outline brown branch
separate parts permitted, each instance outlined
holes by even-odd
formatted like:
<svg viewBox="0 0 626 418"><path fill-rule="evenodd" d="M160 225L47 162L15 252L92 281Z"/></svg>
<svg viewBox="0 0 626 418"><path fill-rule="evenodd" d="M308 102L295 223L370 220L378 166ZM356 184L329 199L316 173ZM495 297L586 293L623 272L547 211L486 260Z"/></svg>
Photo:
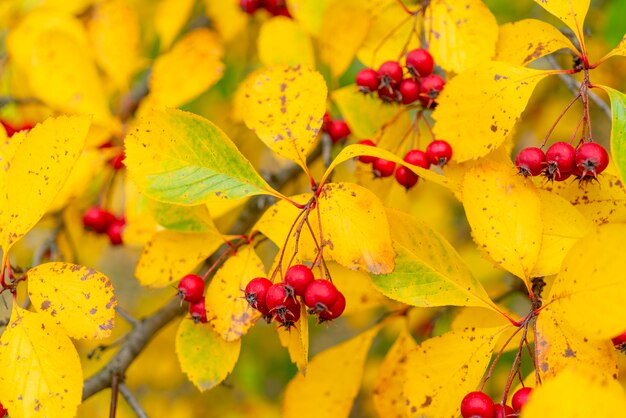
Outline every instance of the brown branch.
<svg viewBox="0 0 626 418"><path fill-rule="evenodd" d="M119 391L138 418L148 418L148 416L137 399L123 381L119 385Z"/></svg>

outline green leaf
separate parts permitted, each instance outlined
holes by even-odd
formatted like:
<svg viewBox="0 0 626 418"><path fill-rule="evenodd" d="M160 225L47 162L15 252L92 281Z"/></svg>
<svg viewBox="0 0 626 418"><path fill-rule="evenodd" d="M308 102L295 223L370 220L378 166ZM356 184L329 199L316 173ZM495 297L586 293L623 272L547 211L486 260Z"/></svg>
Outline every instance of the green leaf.
<svg viewBox="0 0 626 418"><path fill-rule="evenodd" d="M214 222L206 205L188 206L183 206L155 201L151 201L150 205L154 218L160 225L169 230L180 232L217 232Z"/></svg>
<svg viewBox="0 0 626 418"><path fill-rule="evenodd" d="M622 181L626 182L626 95L612 88L604 86L598 86L606 91L609 96L611 103L612 120L611 131L611 153L612 159L618 169Z"/></svg>

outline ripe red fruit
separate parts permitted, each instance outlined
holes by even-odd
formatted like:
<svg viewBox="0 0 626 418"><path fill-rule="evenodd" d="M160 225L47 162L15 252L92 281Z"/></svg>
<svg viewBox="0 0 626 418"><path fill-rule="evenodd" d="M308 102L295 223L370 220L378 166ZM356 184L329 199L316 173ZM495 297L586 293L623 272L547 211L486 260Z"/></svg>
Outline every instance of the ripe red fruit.
<svg viewBox="0 0 626 418"><path fill-rule="evenodd" d="M498 404L494 405L494 413L493 417L496 418L512 418L517 416L514 410L510 406L506 405L505 405Z"/></svg>
<svg viewBox="0 0 626 418"><path fill-rule="evenodd" d="M240 0L240 7L242 11L248 14L252 14L261 6L261 2L258 0Z"/></svg>
<svg viewBox="0 0 626 418"><path fill-rule="evenodd" d="M288 287L285 283L276 283L269 287L266 294L266 304L270 312L280 307L283 307L289 304L297 303L292 288Z"/></svg>
<svg viewBox="0 0 626 418"><path fill-rule="evenodd" d="M382 84L386 86L396 87L402 82L403 78L403 72L402 68L398 62L394 61L387 61L380 66L378 70L378 75Z"/></svg>
<svg viewBox="0 0 626 418"><path fill-rule="evenodd" d="M554 178L553 176L552 180L557 181L563 181L569 178L574 172L575 171L572 171L564 173L558 172L554 173Z"/></svg>
<svg viewBox="0 0 626 418"><path fill-rule="evenodd" d="M397 90L392 87L386 86L381 86L377 91L378 96L383 102L387 103L391 103L400 101L400 94Z"/></svg>
<svg viewBox="0 0 626 418"><path fill-rule="evenodd" d="M376 157L370 156L365 156L363 155L358 157L359 161L367 164L372 163L376 160ZM376 144L372 141L368 139L365 139L360 141L359 140L358 144L376 147Z"/></svg>
<svg viewBox="0 0 626 418"><path fill-rule="evenodd" d="M445 81L439 76L435 74L431 74L430 76L424 77L420 80L420 101L423 107L431 108L435 106L435 100L443 89L445 85Z"/></svg>
<svg viewBox="0 0 626 418"><path fill-rule="evenodd" d="M434 68L434 60L431 54L426 50L422 48L418 48L409 52L406 57L406 65L410 73L414 76L419 77L423 77L427 76L431 74Z"/></svg>
<svg viewBox="0 0 626 418"><path fill-rule="evenodd" d="M574 170L575 166L575 158L576 152L574 148L568 143L560 141L551 145L546 152L545 156L547 165L545 171L546 177L553 179L558 172L561 176Z"/></svg>
<svg viewBox="0 0 626 418"><path fill-rule="evenodd" d="M344 120L334 120L329 123L327 127L327 131L333 143L337 142L348 137L351 132L349 127Z"/></svg>
<svg viewBox="0 0 626 418"><path fill-rule="evenodd" d="M284 282L293 289L293 292L298 296L303 296L308 285L314 280L314 276L312 270L305 265L299 264L290 267L285 274Z"/></svg>
<svg viewBox="0 0 626 418"><path fill-rule="evenodd" d="M612 338L612 341L615 347L620 348L621 348L624 343L626 343L626 331L624 331L624 332Z"/></svg>
<svg viewBox="0 0 626 418"><path fill-rule="evenodd" d="M492 418L494 414L494 405L492 399L486 394L482 392L469 392L463 399L461 405L461 414L463 418Z"/></svg>
<svg viewBox="0 0 626 418"><path fill-rule="evenodd" d="M528 147L521 150L517 156L515 162L520 174L526 177L539 175L545 166L545 154L541 149L534 147Z"/></svg>
<svg viewBox="0 0 626 418"><path fill-rule="evenodd" d="M380 158L376 158L373 163L373 171L375 176L381 178L387 177L391 176L394 172L396 165L394 162Z"/></svg>
<svg viewBox="0 0 626 418"><path fill-rule="evenodd" d="M97 206L93 206L86 211L83 215L83 226L87 229L92 230L99 233L105 233L109 227L116 219L114 215L108 211L102 208Z"/></svg>
<svg viewBox="0 0 626 418"><path fill-rule="evenodd" d="M403 159L404 161L414 165L416 165L425 169L429 169L431 163L428 161L427 154L423 151L416 149L412 149L406 153Z"/></svg>
<svg viewBox="0 0 626 418"><path fill-rule="evenodd" d="M203 297L200 301L193 303L189 304L189 312L194 322L199 323L207 323L207 318L205 304L205 300Z"/></svg>
<svg viewBox="0 0 626 418"><path fill-rule="evenodd" d="M123 240L122 233L126 222L124 217L119 219L115 219L108 227L106 232L108 237L111 244L115 246L123 244Z"/></svg>
<svg viewBox="0 0 626 418"><path fill-rule="evenodd" d="M430 163L434 165L438 165L442 167L451 159L452 153L452 148L449 143L443 140L435 140L428 145L426 149L426 155Z"/></svg>
<svg viewBox="0 0 626 418"><path fill-rule="evenodd" d="M399 166L395 172L395 178L397 182L408 190L417 184L418 180L419 180L419 176L412 172L411 170L404 166Z"/></svg>
<svg viewBox="0 0 626 418"><path fill-rule="evenodd" d="M576 151L575 163L576 163L576 174L583 179L592 178L596 178L596 176L605 170L608 165L608 153L600 144L589 142L581 145Z"/></svg>
<svg viewBox="0 0 626 418"><path fill-rule="evenodd" d="M109 159L109 164L114 168L112 169L118 170L122 169L125 166L124 161L125 157L125 153L122 151L111 159L110 161Z"/></svg>
<svg viewBox="0 0 626 418"><path fill-rule="evenodd" d="M339 317L344 312L346 305L346 301L345 297L342 293L338 291L337 299L332 306L327 309L329 310L318 312L318 318L320 322L329 321L333 320Z"/></svg>
<svg viewBox="0 0 626 418"><path fill-rule="evenodd" d="M418 100L420 92L420 87L418 82L412 79L404 79L400 84L398 88L401 98L403 104L409 104L414 102Z"/></svg>
<svg viewBox="0 0 626 418"><path fill-rule="evenodd" d="M203 279L199 276L194 274L188 274L181 279L177 287L178 291L177 293L180 298L185 301L192 303L196 303L203 299L204 290L205 286Z"/></svg>
<svg viewBox="0 0 626 418"><path fill-rule="evenodd" d="M332 116L327 112L325 112L323 116L323 122L322 129L326 131L329 125L332 121Z"/></svg>
<svg viewBox="0 0 626 418"><path fill-rule="evenodd" d="M282 16L291 17L291 16L287 8L285 0L263 0L259 2L265 6L265 7L268 12L274 16Z"/></svg>
<svg viewBox="0 0 626 418"><path fill-rule="evenodd" d="M517 390L513 396L511 401L513 408L516 412L520 412L523 407L528 401L533 388L527 387Z"/></svg>
<svg viewBox="0 0 626 418"><path fill-rule="evenodd" d="M301 314L301 304L297 301L293 303L285 306L283 310L278 310L274 312L274 319L278 322L284 327L288 330L297 323L300 318Z"/></svg>
<svg viewBox="0 0 626 418"><path fill-rule="evenodd" d="M8 412L8 410L4 408L4 407L1 402L0 405L0 418L3 418Z"/></svg>
<svg viewBox="0 0 626 418"><path fill-rule="evenodd" d="M269 315L269 309L266 303L266 297L268 289L272 286L272 282L266 278L262 277L252 279L246 286L244 297L251 307L255 308L264 315Z"/></svg>
<svg viewBox="0 0 626 418"><path fill-rule="evenodd" d="M307 288L304 295L304 301L307 307L309 307L312 313L317 313L328 310L337 300L339 293L335 286L329 281L321 279L313 281Z"/></svg>
<svg viewBox="0 0 626 418"><path fill-rule="evenodd" d="M355 80L358 87L361 92L366 93L371 93L377 90L379 86L378 73L374 70L369 68L365 68L358 72Z"/></svg>

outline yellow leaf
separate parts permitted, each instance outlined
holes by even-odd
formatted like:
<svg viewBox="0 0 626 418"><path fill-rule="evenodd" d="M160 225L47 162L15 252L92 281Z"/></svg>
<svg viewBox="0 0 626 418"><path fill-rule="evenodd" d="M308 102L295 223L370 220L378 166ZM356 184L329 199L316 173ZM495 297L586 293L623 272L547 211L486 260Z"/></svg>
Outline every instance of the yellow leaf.
<svg viewBox="0 0 626 418"><path fill-rule="evenodd" d="M207 258L224 242L222 237L217 231L204 233L166 231L157 232L145 246L136 267L135 274L141 285L154 288L160 288L175 284L186 274L193 272L201 262Z"/></svg>
<svg viewBox="0 0 626 418"><path fill-rule="evenodd" d="M626 398L622 387L618 381L612 378L590 375L574 370L565 370L552 379L545 382L539 387L533 390L532 395L522 411L521 418L533 418L537 417L546 418L586 418L590 417L601 418L610 418L619 416L626 407Z"/></svg>
<svg viewBox="0 0 626 418"><path fill-rule="evenodd" d="M626 56L626 35L625 35L615 48L603 57L600 61L601 62L613 56L619 55L624 56Z"/></svg>
<svg viewBox="0 0 626 418"><path fill-rule="evenodd" d="M626 311L623 306L626 299L626 283L623 279L623 273L626 269L626 258L622 256L622 250L626 244L626 224L605 224L581 239L569 252L563 261L562 268L553 285L549 296L544 303L544 310L549 310L569 324L573 330L585 334L591 338L610 338L621 333L626 322Z"/></svg>
<svg viewBox="0 0 626 418"><path fill-rule="evenodd" d="M88 8L95 0L40 0L38 3L41 9L48 11L49 10L60 11L64 12L68 14L78 14ZM21 3L27 3L26 1Z"/></svg>
<svg viewBox="0 0 626 418"><path fill-rule="evenodd" d="M498 27L496 19L486 5L480 0L434 0L429 3L424 16L425 34L429 46L429 50L433 56L436 63L446 70L459 73L490 60L494 55L496 42L498 35Z"/></svg>
<svg viewBox="0 0 626 418"><path fill-rule="evenodd" d="M124 243L143 246L149 241L158 229L158 225L154 218L150 209L150 202L152 201L139 191L135 183L131 179L127 175L125 179L124 196L125 203L124 208L124 213L126 220L126 225L124 231Z"/></svg>
<svg viewBox="0 0 626 418"><path fill-rule="evenodd" d="M160 49L163 51L168 49L187 21L192 11L195 1L193 0L161 0L156 10L155 25L156 31L160 39Z"/></svg>
<svg viewBox="0 0 626 418"><path fill-rule="evenodd" d="M373 391L373 401L377 412L380 417L396 417L400 418L406 416L406 406L402 400L406 398L403 393L407 373L413 372L408 369L407 362L408 354L417 347L417 345L411 335L404 328L401 333L385 357L384 361L380 366L376 384Z"/></svg>
<svg viewBox="0 0 626 418"><path fill-rule="evenodd" d="M366 273L359 271L351 270L333 261L329 261L327 264L328 269L335 285L344 295L346 299L346 306L343 315L348 315L381 306L390 301L380 293L372 283L370 277Z"/></svg>
<svg viewBox="0 0 626 418"><path fill-rule="evenodd" d="M510 133L525 107L537 83L549 74L548 72L514 66L498 61L486 63L459 75L448 82L438 99L438 105L432 116L437 122L434 127L435 137L447 140L454 150L452 159L459 162L481 157L493 151L501 145Z"/></svg>
<svg viewBox="0 0 626 418"><path fill-rule="evenodd" d="M0 242L5 252L34 226L45 213L62 187L80 154L86 137L90 122L88 117L70 117L62 116L57 118L50 118L35 127L27 133L18 133L14 137L20 144L15 153L6 172L6 193L0 194ZM23 138L16 138L19 134Z"/></svg>
<svg viewBox="0 0 626 418"><path fill-rule="evenodd" d="M529 289L531 273L537 261L541 247L543 230L541 214L541 202L538 193L533 184L517 174L513 168L502 164L492 164L475 167L465 175L463 185L463 203L467 218L472 230L472 236L479 246L499 265L513 274L525 280Z"/></svg>
<svg viewBox="0 0 626 418"><path fill-rule="evenodd" d="M298 374L290 382L285 391L283 407L283 417L288 418L317 418L321 417L348 418L354 399L358 393L362 378L365 360L371 344L380 327L377 326L345 342L324 351L314 357L309 364L306 375Z"/></svg>
<svg viewBox="0 0 626 418"><path fill-rule="evenodd" d="M250 84L245 96L244 109L244 119L247 126L254 131L263 142L274 152L297 163L306 170L306 157L312 148L322 124L323 115L326 110L326 102L327 90L323 77L318 72L302 66L289 67L285 66L276 66L261 72Z"/></svg>
<svg viewBox="0 0 626 418"><path fill-rule="evenodd" d="M320 33L324 18L324 12L326 11L331 0L287 0L288 6L290 12L303 28L315 36L319 35Z"/></svg>
<svg viewBox="0 0 626 418"><path fill-rule="evenodd" d="M207 29L196 29L178 41L169 52L161 55L155 60L149 82L149 86L151 98L156 103L155 107L178 107L190 101L213 85L222 77L224 70L224 65L221 61L223 54L223 49L217 36L211 31Z"/></svg>
<svg viewBox="0 0 626 418"><path fill-rule="evenodd" d="M223 381L233 369L239 357L241 340L226 342L206 324L195 323L189 319L183 319L178 328L175 344L177 356L182 369L194 385L201 391L209 390Z"/></svg>
<svg viewBox="0 0 626 418"><path fill-rule="evenodd" d="M302 374L306 374L306 370L308 365L309 345L309 326L307 308L304 304L301 304L301 316L295 327L287 330L283 327L278 327L277 330L282 347L287 347L291 361L297 365L298 369Z"/></svg>
<svg viewBox="0 0 626 418"><path fill-rule="evenodd" d="M26 311L14 305L11 320L0 339L0 389L3 405L9 409L12 418L32 418L41 417L70 418L75 416L77 407L81 403L83 379L79 356L70 339L58 325L47 315Z"/></svg>
<svg viewBox="0 0 626 418"><path fill-rule="evenodd" d="M578 39L584 51L584 39L583 24L590 4L590 0L535 0L536 3L558 18L572 30Z"/></svg>
<svg viewBox="0 0 626 418"><path fill-rule="evenodd" d="M281 65L296 65L301 64L313 68L315 67L315 60L312 42L308 35L293 19L282 16L277 16L264 22L261 28L257 41L257 47L260 61L264 66Z"/></svg>
<svg viewBox="0 0 626 418"><path fill-rule="evenodd" d="M212 232L219 235L208 208L204 205L190 206L183 206L155 201L150 201L151 211L156 221L165 228L172 231L183 232Z"/></svg>
<svg viewBox="0 0 626 418"><path fill-rule="evenodd" d="M204 0L205 11L211 22L215 24L216 29L224 41L228 42L232 40L246 27L248 20L246 15L242 12L238 2L232 1L226 1Z"/></svg>
<svg viewBox="0 0 626 418"><path fill-rule="evenodd" d="M249 306L243 295L242 291L250 280L257 277L265 277L264 265L252 247L248 246L238 250L236 254L230 257L217 272L211 281L205 296L205 301L208 320L215 331L226 341L233 341L238 339L247 332L260 316L259 312Z"/></svg>
<svg viewBox="0 0 626 418"><path fill-rule="evenodd" d="M498 40L496 46L496 54L493 60L506 62L510 64L523 66L539 58L564 48L573 51L577 51L569 39L560 31L552 25L540 20L532 19L524 19L519 21L507 23L500 26Z"/></svg>
<svg viewBox="0 0 626 418"><path fill-rule="evenodd" d="M496 343L505 327L495 328L476 328L472 327L461 331L454 331L426 340L408 354L407 377L404 393L407 398L406 409L408 416L413 417L425 416L430 417L447 417L458 416L459 408L462 398L469 392L476 390L489 363Z"/></svg>
<svg viewBox="0 0 626 418"><path fill-rule="evenodd" d="M51 316L57 323L63 327L72 338L79 339L101 339L110 336L114 323L116 300L111 282L105 275L87 267L68 263L52 262L39 265L27 271L28 283L28 293L35 308L40 312Z"/></svg>
<svg viewBox="0 0 626 418"><path fill-rule="evenodd" d="M541 246L537 261L532 270L531 277L541 277L555 274L560 271L562 261L573 245L581 238L591 231L592 223L567 201L556 194L543 190L539 190L541 201L541 215L543 222L543 234Z"/></svg>
<svg viewBox="0 0 626 418"><path fill-rule="evenodd" d="M469 307L459 309L450 326L451 331L458 331L469 328L475 327L488 328L503 327L510 324L509 320L501 314L493 310L489 309ZM518 328L514 327L507 327L500 335L495 347L502 348L507 342L511 335L518 332ZM518 344L510 344L503 350L508 351L517 349ZM515 318L516 314L509 312L506 308L500 307L498 308L508 314L510 318ZM532 341L533 335L528 331L527 340Z"/></svg>

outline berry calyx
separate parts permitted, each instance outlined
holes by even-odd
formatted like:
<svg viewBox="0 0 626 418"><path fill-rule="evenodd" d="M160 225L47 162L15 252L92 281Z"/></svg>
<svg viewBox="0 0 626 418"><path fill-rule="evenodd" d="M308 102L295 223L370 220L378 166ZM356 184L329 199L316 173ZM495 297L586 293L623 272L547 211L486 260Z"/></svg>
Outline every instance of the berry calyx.
<svg viewBox="0 0 626 418"><path fill-rule="evenodd" d="M190 303L189 308L189 312L194 322L199 323L207 323L207 318L205 304L205 300L203 297L201 300L193 303Z"/></svg>
<svg viewBox="0 0 626 418"><path fill-rule="evenodd" d="M404 79L400 84L398 88L399 93L403 104L410 104L418 100L420 92L420 87L418 82L412 79Z"/></svg>
<svg viewBox="0 0 626 418"><path fill-rule="evenodd" d="M268 309L270 313L279 308L284 307L291 304L297 303L292 287L288 287L285 283L276 283L269 287L266 294L266 304Z"/></svg>
<svg viewBox="0 0 626 418"><path fill-rule="evenodd" d="M524 405L527 403L532 392L532 388L528 387L524 387L515 392L511 400L512 406L516 412L520 412Z"/></svg>
<svg viewBox="0 0 626 418"><path fill-rule="evenodd" d="M316 313L327 311L334 305L338 297L339 293L335 286L329 281L321 279L316 279L307 288L304 295L304 301L306 306L310 308L309 312Z"/></svg>
<svg viewBox="0 0 626 418"><path fill-rule="evenodd" d="M449 143L443 140L435 140L428 145L426 149L426 155L430 164L435 165L442 167L451 159L452 153L452 148Z"/></svg>
<svg viewBox="0 0 626 418"><path fill-rule="evenodd" d="M349 127L347 123L343 120L334 120L329 123L327 127L327 131L333 143L335 143L348 137L351 132Z"/></svg>
<svg viewBox="0 0 626 418"><path fill-rule="evenodd" d="M116 219L114 215L110 212L98 206L94 206L86 210L82 217L83 225L85 229L92 230L98 233L105 233L109 227Z"/></svg>
<svg viewBox="0 0 626 418"><path fill-rule="evenodd" d="M494 413L493 417L496 418L512 418L517 416L517 415L514 410L510 406L506 405L497 404L495 405L494 406Z"/></svg>
<svg viewBox="0 0 626 418"><path fill-rule="evenodd" d="M412 172L411 170L404 166L401 166L396 169L395 174L395 178L397 182L401 185L406 188L407 191L417 184L418 180L419 180L419 176Z"/></svg>
<svg viewBox="0 0 626 418"><path fill-rule="evenodd" d="M305 265L299 264L290 267L285 274L284 282L291 287L296 296L303 296L307 287L310 283L314 281L314 275L311 269Z"/></svg>
<svg viewBox="0 0 626 418"><path fill-rule="evenodd" d="M376 158L373 163L373 171L375 176L379 178L389 177L393 174L397 163L391 161L380 158Z"/></svg>
<svg viewBox="0 0 626 418"><path fill-rule="evenodd" d="M378 70L378 75L382 84L385 86L396 87L402 82L403 78L403 72L402 68L398 62L394 61L387 61L380 66Z"/></svg>
<svg viewBox="0 0 626 418"><path fill-rule="evenodd" d="M562 176L573 171L575 167L575 158L576 152L574 148L568 143L560 141L553 144L549 147L545 155L546 163L545 176L553 180L558 172Z"/></svg>
<svg viewBox="0 0 626 418"><path fill-rule="evenodd" d="M591 179L595 179L597 175L604 171L608 165L609 158L606 150L599 144L592 142L582 144L577 150L575 158L576 170L575 174L583 180Z"/></svg>
<svg viewBox="0 0 626 418"><path fill-rule="evenodd" d="M439 76L435 74L431 74L430 76L424 77L420 80L420 101L422 105L427 108L432 108L436 106L435 100L443 89L445 85L445 81Z"/></svg>
<svg viewBox="0 0 626 418"><path fill-rule="evenodd" d="M266 297L268 289L272 286L272 282L268 279L263 277L257 277L248 282L244 291L245 295L244 297L251 307L255 308L264 315L269 315L269 309L266 303Z"/></svg>
<svg viewBox="0 0 626 418"><path fill-rule="evenodd" d="M344 312L346 305L346 301L345 297L342 293L338 291L337 299L332 306L329 307L328 310L319 312L318 315L318 319L319 323L333 320L339 317Z"/></svg>
<svg viewBox="0 0 626 418"><path fill-rule="evenodd" d="M289 304L284 307L284 309L280 309L274 312L274 319L284 327L288 330L296 324L300 318L301 314L301 304L298 302L294 302L296 303Z"/></svg>
<svg viewBox="0 0 626 418"><path fill-rule="evenodd" d="M125 218L121 218L119 219L115 219L108 227L106 232L110 242L110 244L115 246L123 244L123 238L122 233L125 226L126 222Z"/></svg>
<svg viewBox="0 0 626 418"><path fill-rule="evenodd" d="M494 405L492 400L486 393L476 391L478 392L469 392L463 399L461 403L461 414L463 418L492 418L494 415Z"/></svg>
<svg viewBox="0 0 626 418"><path fill-rule="evenodd" d="M391 103L399 101L399 92L395 89L393 87L387 86L381 86L377 91L377 93L379 97L383 102L387 103Z"/></svg>
<svg viewBox="0 0 626 418"><path fill-rule="evenodd" d="M203 280L200 276L193 274L188 274L181 279L179 283L177 288L178 292L177 293L179 297L183 300L191 303L195 303L201 301L203 297L205 285Z"/></svg>
<svg viewBox="0 0 626 418"><path fill-rule="evenodd" d="M359 162L366 163L366 164L373 163L376 159L378 157L362 155L358 157ZM360 141L359 140L358 144L376 147L376 144L372 141L368 139L365 139Z"/></svg>
<svg viewBox="0 0 626 418"><path fill-rule="evenodd" d="M371 93L378 90L379 85L378 74L374 69L367 68L358 72L356 76L355 81L361 92L366 93Z"/></svg>
<svg viewBox="0 0 626 418"><path fill-rule="evenodd" d="M545 154L541 149L534 147L527 147L520 151L517 156L515 162L520 174L526 177L539 175L543 170L545 163Z"/></svg>
<svg viewBox="0 0 626 418"><path fill-rule="evenodd" d="M423 77L427 76L431 74L434 68L434 60L431 54L427 50L422 48L418 48L411 51L407 53L405 61L407 68L412 75L416 77Z"/></svg>
<svg viewBox="0 0 626 418"><path fill-rule="evenodd" d="M619 349L623 349L626 345L626 331L624 331L624 332L612 338L611 340L615 347Z"/></svg>

